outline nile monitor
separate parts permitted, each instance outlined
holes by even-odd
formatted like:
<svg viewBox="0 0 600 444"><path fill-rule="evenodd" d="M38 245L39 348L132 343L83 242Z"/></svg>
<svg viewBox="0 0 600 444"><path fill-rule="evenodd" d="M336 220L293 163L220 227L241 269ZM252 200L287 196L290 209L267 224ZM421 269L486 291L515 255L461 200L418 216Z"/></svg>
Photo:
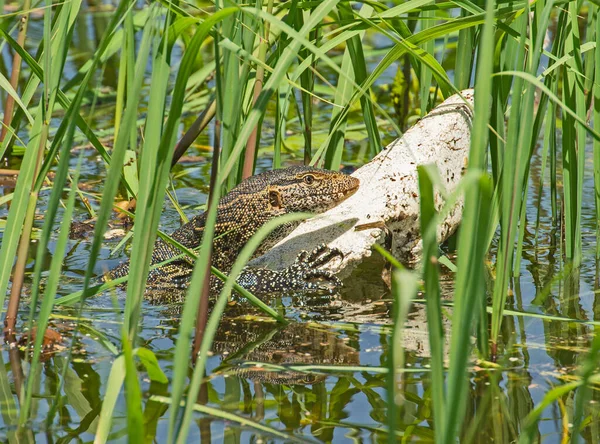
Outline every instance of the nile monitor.
<svg viewBox="0 0 600 444"><path fill-rule="evenodd" d="M244 180L221 199L218 205L213 245L212 265L226 274L231 270L237 256L254 233L268 221L285 214L297 212L321 213L337 205L356 192L359 185L359 180L345 174L304 166L298 166L261 173ZM338 286L339 282L333 275L319 268L340 252L321 247L311 253L301 252L293 266L278 271L261 268L245 268L237 280L240 285L256 294L286 291L308 291L324 289L323 280ZM157 289L182 288L186 286L194 266L192 259L185 257L151 270L148 279L148 287ZM171 237L190 250L196 248L201 244L206 218L204 213L193 218L174 232ZM254 257L261 255L290 233L299 223L282 224L267 237L255 252ZM150 263L154 265L182 255L179 250L162 240L157 240ZM107 277L113 279L127 275L129 271L129 260L110 272ZM211 288L215 291L219 289L221 284L217 277L211 276Z"/></svg>

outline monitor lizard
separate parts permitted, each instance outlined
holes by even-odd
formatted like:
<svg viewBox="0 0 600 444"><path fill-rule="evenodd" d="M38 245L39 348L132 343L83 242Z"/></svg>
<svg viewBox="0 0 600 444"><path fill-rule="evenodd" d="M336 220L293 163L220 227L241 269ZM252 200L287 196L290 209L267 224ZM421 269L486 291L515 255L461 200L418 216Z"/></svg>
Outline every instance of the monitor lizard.
<svg viewBox="0 0 600 444"><path fill-rule="evenodd" d="M296 166L266 172L247 178L219 200L213 244L212 265L224 273L229 273L237 256L248 241L265 223L281 215L297 212L321 213L337 205L355 193L359 186L359 180L346 174L305 166ZM326 291L341 284L335 276L320 267L342 253L322 245L311 252L301 251L294 264L282 270L246 267L237 279L238 284L256 295L287 291ZM193 258L184 257L151 270L148 279L148 289L186 288L194 266ZM190 250L200 246L207 216L203 213L191 219L170 236ZM254 257L260 256L289 234L300 222L282 224L266 238L255 252ZM177 248L160 239L155 244L151 260L151 266L182 255ZM127 275L129 271L129 260L107 273L105 280L113 279ZM222 287L222 281L211 275L211 289L214 293Z"/></svg>

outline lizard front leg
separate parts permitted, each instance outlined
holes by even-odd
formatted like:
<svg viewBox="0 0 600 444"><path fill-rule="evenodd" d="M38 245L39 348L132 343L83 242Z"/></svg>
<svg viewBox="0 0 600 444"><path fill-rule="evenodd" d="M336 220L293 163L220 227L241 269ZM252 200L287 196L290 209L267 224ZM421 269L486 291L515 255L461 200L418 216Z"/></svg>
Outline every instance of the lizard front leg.
<svg viewBox="0 0 600 444"><path fill-rule="evenodd" d="M341 281L332 273L319 267L321 267L337 257L343 258L342 252L337 249L331 249L322 243L311 252L301 251L292 265L282 270L273 270L262 268L245 268L237 279L237 283L254 294L263 294L289 292L334 293L336 289L342 286Z"/></svg>

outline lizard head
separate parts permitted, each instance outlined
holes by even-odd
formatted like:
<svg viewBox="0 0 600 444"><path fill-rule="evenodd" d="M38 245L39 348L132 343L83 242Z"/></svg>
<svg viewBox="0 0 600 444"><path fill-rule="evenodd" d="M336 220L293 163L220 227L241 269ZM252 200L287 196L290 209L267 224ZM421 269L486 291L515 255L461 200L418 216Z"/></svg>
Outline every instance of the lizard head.
<svg viewBox="0 0 600 444"><path fill-rule="evenodd" d="M262 173L268 175L268 193L269 205L274 209L280 209L287 213L300 212L321 213L336 206L356 192L359 186L359 180L346 174L317 168L302 166L298 166Z"/></svg>

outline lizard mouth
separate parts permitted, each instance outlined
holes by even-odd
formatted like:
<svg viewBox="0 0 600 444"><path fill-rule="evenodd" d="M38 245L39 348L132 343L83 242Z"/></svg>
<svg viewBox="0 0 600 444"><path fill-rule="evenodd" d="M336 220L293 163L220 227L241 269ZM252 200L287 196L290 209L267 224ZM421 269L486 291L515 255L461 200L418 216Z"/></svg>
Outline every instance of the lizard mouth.
<svg viewBox="0 0 600 444"><path fill-rule="evenodd" d="M342 193L343 196L347 198L354 194L358 189L358 187L353 187L355 188L344 190Z"/></svg>
<svg viewBox="0 0 600 444"><path fill-rule="evenodd" d="M352 187L353 188L348 188L340 192L338 196L339 201L337 202L340 203L346 200L350 197L355 194L359 187L358 184L357 185Z"/></svg>
<svg viewBox="0 0 600 444"><path fill-rule="evenodd" d="M352 179L352 186L342 192L342 193L344 197L348 197L352 195L358 190L360 183L359 179L353 178Z"/></svg>

